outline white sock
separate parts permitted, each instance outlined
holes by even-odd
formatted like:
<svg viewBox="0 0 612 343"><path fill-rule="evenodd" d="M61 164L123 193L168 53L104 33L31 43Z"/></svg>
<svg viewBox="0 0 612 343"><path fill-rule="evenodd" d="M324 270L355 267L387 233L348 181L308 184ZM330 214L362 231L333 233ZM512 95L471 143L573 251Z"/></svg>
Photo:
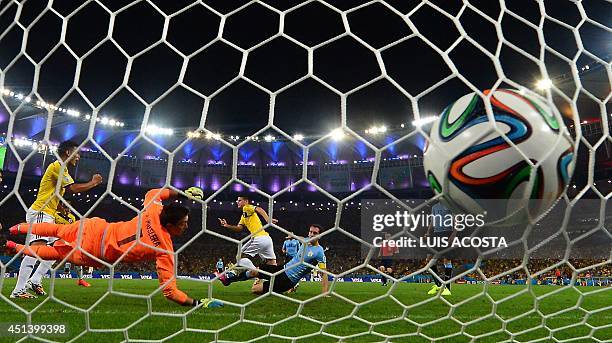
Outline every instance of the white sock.
<svg viewBox="0 0 612 343"><path fill-rule="evenodd" d="M83 279L83 266L79 266L77 269L78 277L79 279Z"/></svg>
<svg viewBox="0 0 612 343"><path fill-rule="evenodd" d="M247 269L254 270L256 269L255 265L253 263L250 259L246 258L241 258L237 263L237 265L243 267Z"/></svg>
<svg viewBox="0 0 612 343"><path fill-rule="evenodd" d="M24 256L20 266L16 285L12 293L16 293L25 289L26 284L32 273L34 267L37 261L37 259L33 257L29 256Z"/></svg>
<svg viewBox="0 0 612 343"><path fill-rule="evenodd" d="M41 284L42 280L42 278L52 267L55 262L54 260L44 260L46 261L42 261L30 279L31 282L35 284Z"/></svg>

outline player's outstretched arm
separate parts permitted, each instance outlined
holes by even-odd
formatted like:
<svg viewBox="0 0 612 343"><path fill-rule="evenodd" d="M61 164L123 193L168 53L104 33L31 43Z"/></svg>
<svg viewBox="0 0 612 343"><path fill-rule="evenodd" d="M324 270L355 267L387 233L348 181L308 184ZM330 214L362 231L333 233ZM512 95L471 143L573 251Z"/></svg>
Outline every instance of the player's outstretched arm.
<svg viewBox="0 0 612 343"><path fill-rule="evenodd" d="M73 193L77 193L89 191L91 189L101 184L103 180L102 176L99 174L95 174L89 182L83 183L74 183L68 186L68 190Z"/></svg>
<svg viewBox="0 0 612 343"><path fill-rule="evenodd" d="M174 259L172 255L167 253L159 253L156 259L157 272L160 285L166 284L162 292L165 298L183 306L198 306L198 301L190 297L177 288L176 279L174 271Z"/></svg>
<svg viewBox="0 0 612 343"><path fill-rule="evenodd" d="M255 207L255 210L268 224L273 223L271 224L275 224L279 221L275 219L272 219L272 222L270 222L270 219L267 213L263 208L259 207Z"/></svg>
<svg viewBox="0 0 612 343"><path fill-rule="evenodd" d="M235 232L239 232L243 230L244 228L244 226L240 224L236 225L232 225L227 223L226 219L222 218L218 218L219 221L222 227L227 228Z"/></svg>

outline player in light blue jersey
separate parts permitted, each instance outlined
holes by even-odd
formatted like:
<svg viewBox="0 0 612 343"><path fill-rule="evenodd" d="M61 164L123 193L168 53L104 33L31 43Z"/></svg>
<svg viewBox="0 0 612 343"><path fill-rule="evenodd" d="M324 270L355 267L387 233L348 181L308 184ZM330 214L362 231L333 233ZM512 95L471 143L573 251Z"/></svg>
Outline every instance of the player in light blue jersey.
<svg viewBox="0 0 612 343"><path fill-rule="evenodd" d="M282 247L282 251L285 256L285 263L287 263L293 259L296 255L297 254L301 244L299 240L298 240L293 236L291 235L286 237Z"/></svg>
<svg viewBox="0 0 612 343"><path fill-rule="evenodd" d="M432 206L431 213L433 215L433 219L430 224L424 237L445 237L450 241L455 238L456 232L455 228L450 224L453 220L447 220L454 215L446 206L439 202ZM443 258L444 272L440 274L437 264L437 259L430 268L433 278L434 284L427 294L432 295L436 294L443 286L437 276L441 276L442 280L447 281L452 277L453 268L452 261L447 258ZM451 282L445 284L442 294L443 296L451 295ZM428 254L427 261L429 261L433 256Z"/></svg>
<svg viewBox="0 0 612 343"><path fill-rule="evenodd" d="M287 263L283 266L265 265L260 266L259 269L272 274L283 270L285 271L275 276L273 291L278 293L282 293L291 289L306 275L316 266L322 270L326 269L326 259L323 247L320 246L316 237L321 234L322 228L320 225L312 224L309 228L307 243L301 245L296 255ZM263 280L254 284L251 290L254 294L262 294L268 292L270 288L270 276L259 272L255 270L248 270L236 275L229 275L225 274L218 278L226 287L234 282L247 280L253 278L258 277ZM326 274L321 278L322 288L322 293L328 292L328 278Z"/></svg>
<svg viewBox="0 0 612 343"><path fill-rule="evenodd" d="M216 269L217 273L223 273L224 269L224 263L222 259L223 258L219 258L217 262L216 263Z"/></svg>

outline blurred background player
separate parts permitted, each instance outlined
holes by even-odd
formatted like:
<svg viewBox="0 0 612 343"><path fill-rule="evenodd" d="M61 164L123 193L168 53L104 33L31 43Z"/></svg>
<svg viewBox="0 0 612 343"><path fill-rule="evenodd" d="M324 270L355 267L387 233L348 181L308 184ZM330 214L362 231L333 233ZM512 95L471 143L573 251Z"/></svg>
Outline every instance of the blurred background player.
<svg viewBox="0 0 612 343"><path fill-rule="evenodd" d="M68 171L69 166L75 167L79 161L80 157L77 143L70 141L64 141L58 146L57 153L60 159L49 164L40 182L36 199L26 213L26 223L54 223L60 198L55 195L56 184L60 183L59 194L62 198L66 190L72 193L85 192L101 184L103 180L102 175L94 174L89 182L76 184ZM25 299L36 298L25 289L30 289L41 296L46 294L42 285L42 278L52 267L54 260L41 261L37 269L32 273L38 258L30 256L24 256L20 266L16 285L10 296L12 298L20 298ZM52 245L58 238L33 234L26 238L26 243L32 246L43 245ZM61 162L65 162L65 166L61 175Z"/></svg>
<svg viewBox="0 0 612 343"><path fill-rule="evenodd" d="M238 225L231 225L223 218L219 218L220 224L224 227L236 232L240 232L246 228L252 236L247 242L242 245L242 253L241 258L236 264L241 267L255 271L256 268L252 261L253 258L258 255L269 265L276 265L276 256L274 251L273 242L269 234L263 229L263 225L258 215L262 216L267 223L272 223L276 224L278 220L272 219L272 222L265 210L260 207L252 205L248 197L244 196L239 196L236 201L238 208L242 210L242 215Z"/></svg>
<svg viewBox="0 0 612 343"><path fill-rule="evenodd" d="M224 269L224 263L222 259L223 258L219 258L216 263L216 272L220 274L223 273Z"/></svg>
<svg viewBox="0 0 612 343"><path fill-rule="evenodd" d="M446 207L442 203L438 202L432 206L431 213L433 217L425 235L426 238L430 237L447 237L450 243L456 235L456 231L454 227L448 224L453 221L443 220L449 216L453 216L452 212ZM440 273L437 264L437 258L436 256L430 269L433 278L434 284L427 294L430 295L436 294L442 286L442 284L439 279L440 278L445 281L449 280L452 276L453 268L452 261L447 258L443 258L443 264L444 268L443 273ZM442 295L451 295L451 282L445 284ZM432 259L433 255L428 255L426 261L428 262Z"/></svg>
<svg viewBox="0 0 612 343"><path fill-rule="evenodd" d="M123 261L128 263L155 259L160 286L164 288L162 294L168 299L184 306L197 306L201 304L206 307L218 307L223 305L219 302L207 299L197 300L191 298L178 289L176 282L174 254L172 236L180 236L188 229L189 209L173 201L164 206L162 201L177 198L179 194L175 190L165 189L152 189L145 195L142 216L136 216L129 221L110 223L101 218L83 218L83 237L80 243L81 248L98 259L112 264L125 254ZM18 244L11 241L5 243L6 249L30 255L35 253L43 258L62 259L68 257L68 261L77 265L87 265L102 266L101 263L79 250L74 250L77 243L81 221L77 221L71 224L65 225L46 223L32 224L32 232L45 236L55 236L61 239L52 246L30 246ZM12 234L27 233L28 223L14 225L9 231ZM202 199L202 190L197 193L186 192L190 197ZM139 223L142 230L138 243L137 238Z"/></svg>
<svg viewBox="0 0 612 343"><path fill-rule="evenodd" d="M297 240L294 236L290 235L286 237L282 247L282 252L285 256L285 264L289 262L297 253L301 244L299 240Z"/></svg>
<svg viewBox="0 0 612 343"><path fill-rule="evenodd" d="M326 269L326 259L323 247L319 245L317 236L322 232L322 226L313 223L309 228L307 243L301 245L298 252L291 261L283 266L279 266L266 264L260 266L260 270L270 273L275 273L284 270L286 270L275 277L273 288L273 292L279 293L283 293L295 287L298 282L313 269L310 265L316 265L321 269ZM249 279L258 277L264 280L253 285L251 291L255 294L262 294L268 292L270 287L270 276L259 272L256 270L247 270L237 274L225 274L220 276L219 280L226 286L238 281L244 281ZM328 289L328 280L327 275L321 278L322 289L322 293L327 293Z"/></svg>
<svg viewBox="0 0 612 343"><path fill-rule="evenodd" d="M72 213L70 209L67 205L60 201L58 205L57 212L55 218L55 223L57 224L66 225L71 224L77 221L76 216ZM85 287L89 287L91 286L88 282L83 279L83 266L78 266L76 267L78 278L77 285ZM68 205L72 205L72 201L66 198L65 201ZM70 263L66 263L65 268L67 268L69 274L70 268Z"/></svg>
<svg viewBox="0 0 612 343"><path fill-rule="evenodd" d="M394 277L393 272L393 255L399 253L399 248L395 246L391 247L388 243L391 239L391 234L385 232L384 236L384 240L383 244L380 248L378 257L381 259L381 266L378 268L381 272L382 286L387 286L388 280L386 276L387 275Z"/></svg>

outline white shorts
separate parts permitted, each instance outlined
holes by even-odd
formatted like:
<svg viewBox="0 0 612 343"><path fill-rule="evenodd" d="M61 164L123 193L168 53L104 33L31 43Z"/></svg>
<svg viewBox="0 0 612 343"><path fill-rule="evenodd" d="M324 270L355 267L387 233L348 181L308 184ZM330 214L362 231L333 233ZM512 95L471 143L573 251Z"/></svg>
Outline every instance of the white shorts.
<svg viewBox="0 0 612 343"><path fill-rule="evenodd" d="M26 223L55 223L54 217L46 213L37 211L30 208L26 213ZM31 234L26 237L26 243L29 244L36 241L43 241L50 245L59 239L55 237L48 237Z"/></svg>
<svg viewBox="0 0 612 343"><path fill-rule="evenodd" d="M273 242L269 234L264 236L259 236L250 238L249 240L242 245L242 253L249 256L253 257L259 255L263 259L267 260L276 259L276 257L273 246Z"/></svg>

